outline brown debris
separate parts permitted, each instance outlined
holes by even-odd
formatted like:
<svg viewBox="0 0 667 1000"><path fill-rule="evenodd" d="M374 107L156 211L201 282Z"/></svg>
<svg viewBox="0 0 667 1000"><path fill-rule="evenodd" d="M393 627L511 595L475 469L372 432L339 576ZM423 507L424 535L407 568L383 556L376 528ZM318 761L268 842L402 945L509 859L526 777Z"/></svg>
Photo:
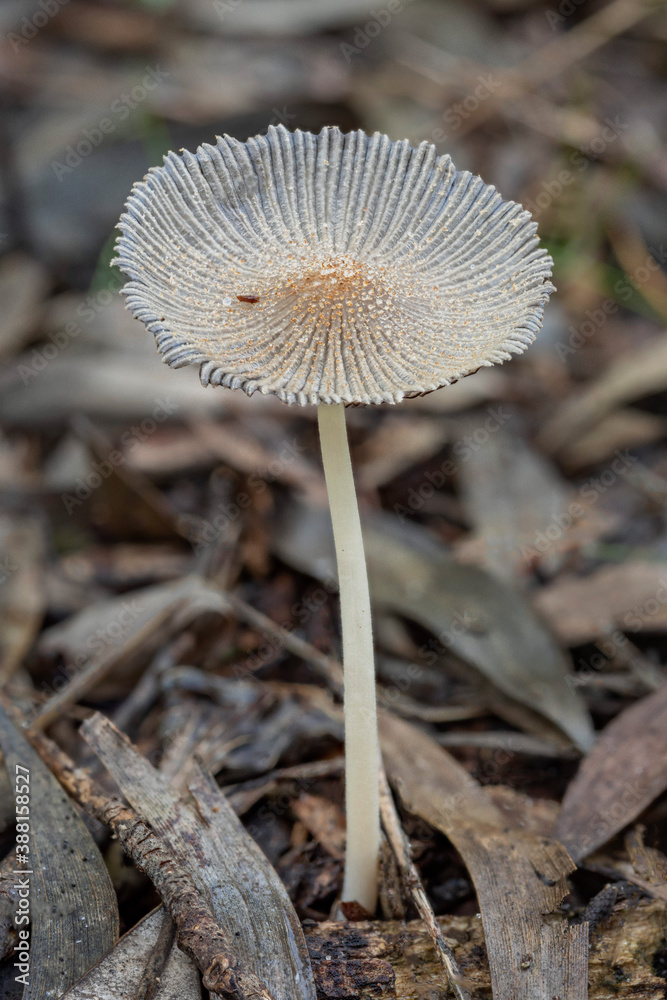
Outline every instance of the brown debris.
<svg viewBox="0 0 667 1000"><path fill-rule="evenodd" d="M636 702L615 718L600 735L595 746L583 761L576 776L567 789L554 832L576 861L582 859L608 841L628 824L667 787L667 683L656 692Z"/></svg>
<svg viewBox="0 0 667 1000"><path fill-rule="evenodd" d="M428 929L422 921L414 920L407 923L388 921L348 925L325 923L307 929L306 934L318 989L318 1000L373 1000L379 996L388 1000L418 1000L442 993L440 964ZM664 1000L665 980L654 972L654 963L664 941L664 927L667 911L664 903L654 902L634 907L621 907L603 920L592 935L587 983L589 1000ZM437 918L437 926L451 950L475 1000L492 1000L491 981L481 921L474 916L446 916ZM379 973L380 962L384 971L380 987L368 983L368 974L373 967ZM529 969L533 959L521 954L521 962ZM572 993L565 993L562 1000L570 1000Z"/></svg>
<svg viewBox="0 0 667 1000"><path fill-rule="evenodd" d="M388 774L406 808L446 834L460 852L475 883L485 931L496 1000L550 1000L555 995L567 996L569 1000L585 999L587 967L587 927L569 927L562 921L548 924L543 917L558 907L567 891L566 877L575 867L561 844L511 826L475 781L427 735L392 717L381 717L381 743ZM516 957L530 953L530 965Z"/></svg>
<svg viewBox="0 0 667 1000"><path fill-rule="evenodd" d="M230 1000L248 1000L252 997L274 1000L268 988L257 980L253 973L242 968L229 942L195 887L190 876L165 848L160 840L131 808L102 794L87 771L78 767L45 736L33 736L33 743L60 783L85 811L110 827L136 865L147 874L160 894L177 928L179 945L196 963L201 970L204 984L211 991Z"/></svg>

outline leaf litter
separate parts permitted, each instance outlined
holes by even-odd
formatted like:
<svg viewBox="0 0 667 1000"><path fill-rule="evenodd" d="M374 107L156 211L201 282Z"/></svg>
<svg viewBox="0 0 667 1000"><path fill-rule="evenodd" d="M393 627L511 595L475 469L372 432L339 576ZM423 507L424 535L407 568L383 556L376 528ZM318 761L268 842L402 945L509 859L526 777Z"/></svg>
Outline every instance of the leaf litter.
<svg viewBox="0 0 667 1000"><path fill-rule="evenodd" d="M446 18L424 3L397 13L364 48L358 44L372 4L344 2L308 15L283 1L224 12L202 3L172 9L64 8L30 45L10 45L25 13L12 4L1 10L9 113L3 133L3 192L0 435L0 676L5 697L24 717L2 739L29 739L67 790L59 793L40 764L40 798L64 811L34 818L42 831L80 821L76 803L97 803L88 843L106 905L101 937L80 945L66 976L40 952L39 976L79 999L141 995L153 975L153 1000L197 996L207 958L231 954L212 890L191 871L192 836L215 839L218 805L246 860L258 864L296 933L301 924L319 999L405 998L457 989L474 997L581 996L587 927L589 997L658 1000L665 984L665 748L664 515L667 496L663 246L657 74L660 15L630 0L567 17L549 5L448 5ZM375 604L378 696L394 738L385 743L385 767L398 800L387 803L382 904L373 922L335 920L344 846L338 613L327 518L314 508L324 496L313 418L265 398L202 390L194 370L170 374L125 311L102 251L129 187L164 151L227 132L244 138L278 121L310 130L333 120L342 127L429 139L532 210L555 258L558 295L538 342L524 357L395 408L348 412L355 469L365 511ZM53 166L136 80L138 59L165 69L164 85L74 169L56 178ZM0 787L0 993L18 1000L13 977L13 795L6 775ZM138 749L134 751L97 716L88 728L106 739L103 768L78 731L96 709L107 715ZM170 923L153 911L162 891L177 915L194 959L169 943ZM158 800L177 815L169 844L142 812ZM179 876L172 885L156 867L140 872L142 837ZM110 773L128 761L135 809L117 799ZM194 913L207 927L206 953L187 932ZM251 978L265 956L245 941ZM600 136L611 121L619 133L600 152ZM45 857L56 867L59 839L53 836ZM482 79L492 86L488 97L471 99ZM225 802L242 818L246 836L231 821ZM553 193L564 169L572 181Z"/></svg>
<svg viewBox="0 0 667 1000"><path fill-rule="evenodd" d="M15 885L21 886L18 892L29 901L29 909L36 917L31 924L30 948L32 973L23 991L23 1000L44 1000L60 996L115 944L118 932L118 911L116 894L100 851L75 806L62 790L52 775L0 705L0 745L8 773L12 776L30 774L28 782L30 805L29 865L16 862Z"/></svg>

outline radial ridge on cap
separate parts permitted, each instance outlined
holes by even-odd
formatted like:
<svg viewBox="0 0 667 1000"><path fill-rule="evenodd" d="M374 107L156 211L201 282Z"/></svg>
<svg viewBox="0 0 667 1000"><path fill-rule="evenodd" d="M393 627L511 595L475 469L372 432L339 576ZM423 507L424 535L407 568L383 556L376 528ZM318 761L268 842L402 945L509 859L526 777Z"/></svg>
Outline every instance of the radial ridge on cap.
<svg viewBox="0 0 667 1000"><path fill-rule="evenodd" d="M123 290L128 308L153 334L164 361L175 368L198 363L202 383L276 395L286 403L392 403L445 386L483 366L500 363L521 352L535 339L550 292L551 258L539 244L534 221L519 204L503 200L496 189L470 173L457 171L448 156L438 156L432 144L390 140L386 135L325 128L318 135L277 126L243 143L226 135L191 152L170 153L134 187L120 221L116 263L130 279Z"/></svg>

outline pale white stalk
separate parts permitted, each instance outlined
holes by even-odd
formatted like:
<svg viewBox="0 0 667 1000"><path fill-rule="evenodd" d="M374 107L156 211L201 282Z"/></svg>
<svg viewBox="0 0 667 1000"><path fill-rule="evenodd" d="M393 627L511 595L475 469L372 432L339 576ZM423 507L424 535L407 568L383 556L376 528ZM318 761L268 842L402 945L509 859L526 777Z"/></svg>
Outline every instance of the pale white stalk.
<svg viewBox="0 0 667 1000"><path fill-rule="evenodd" d="M338 570L343 642L347 843L342 901L358 901L370 914L375 911L377 896L377 875L380 838L379 803L379 757L373 641L368 580L359 515L346 429L344 404L319 404L318 419L323 462L332 521Z"/></svg>

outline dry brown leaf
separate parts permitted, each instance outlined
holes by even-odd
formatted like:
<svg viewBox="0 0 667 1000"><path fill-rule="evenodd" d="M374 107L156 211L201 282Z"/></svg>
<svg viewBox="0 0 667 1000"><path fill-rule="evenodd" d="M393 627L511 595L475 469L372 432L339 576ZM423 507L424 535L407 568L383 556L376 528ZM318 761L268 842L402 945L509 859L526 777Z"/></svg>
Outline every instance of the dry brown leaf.
<svg viewBox="0 0 667 1000"><path fill-rule="evenodd" d="M20 665L36 637L40 627L45 607L45 597L43 580L44 562L44 537L42 524L32 518L6 515L0 518L0 546L2 553L0 558L0 680L3 684L9 679Z"/></svg>
<svg viewBox="0 0 667 1000"><path fill-rule="evenodd" d="M63 996L63 1000L119 1000L123 997L134 997L142 978L146 964L157 941L166 912L163 908L158 908L149 914L120 939L113 949ZM152 995L153 1000L201 1000L200 980L196 965L174 944Z"/></svg>
<svg viewBox="0 0 667 1000"><path fill-rule="evenodd" d="M562 577L542 588L534 596L535 607L544 617L552 629L566 645L573 646L592 641L614 630L633 633L642 631L657 632L667 630L667 567L658 563L626 562L619 565L604 567L584 577Z"/></svg>
<svg viewBox="0 0 667 1000"><path fill-rule="evenodd" d="M0 358L10 358L19 350L34 331L42 310L42 303L51 282L48 272L43 265L22 253L13 253L3 257L0 263L0 299L3 303L2 314L0 318Z"/></svg>
<svg viewBox="0 0 667 1000"><path fill-rule="evenodd" d="M618 408L639 399L664 390L667 386L667 341L664 337L655 339L643 347L636 347L632 352L616 360L598 378L566 400L544 427L539 436L541 447L548 453L558 453L576 441L609 414Z"/></svg>
<svg viewBox="0 0 667 1000"><path fill-rule="evenodd" d="M398 520L387 515L364 519L364 543L368 562L371 596L375 609L395 612L422 625L437 637L437 641L420 649L420 661L426 665L436 660L433 649L446 649L474 667L507 698L557 725L578 747L587 749L593 741L593 727L583 702L568 683L568 665L561 649L533 612L521 594L477 567L457 565L433 535L418 525L398 525ZM285 562L324 581L336 579L329 511L295 504L287 509L274 536L274 545Z"/></svg>
<svg viewBox="0 0 667 1000"><path fill-rule="evenodd" d="M548 527L553 519L565 511L572 500L571 490L548 461L533 451L527 443L516 434L499 427L477 448L471 451L468 460L459 464L459 477L464 508L472 523L476 538L484 541L484 564L500 578L512 579L528 572L531 565L523 558L522 551L526 546L534 546L536 537Z"/></svg>
<svg viewBox="0 0 667 1000"><path fill-rule="evenodd" d="M312 835L333 858L343 859L345 850L345 829L344 816L339 806L321 796L303 792L289 804L291 810L297 818Z"/></svg>
<svg viewBox="0 0 667 1000"><path fill-rule="evenodd" d="M656 692L636 702L616 717L599 736L596 744L582 763L576 776L568 786L554 832L576 861L584 858L609 840L632 821L659 795L667 788L667 683Z"/></svg>
<svg viewBox="0 0 667 1000"><path fill-rule="evenodd" d="M265 443L259 439L258 434L247 431L240 421L228 425L209 421L201 418L191 423L195 444L204 443L214 458L247 475L263 482L281 481L315 502L322 502L326 496L323 475L315 466L293 433Z"/></svg>
<svg viewBox="0 0 667 1000"><path fill-rule="evenodd" d="M639 447L652 443L665 436L667 425L664 417L649 413L630 407L626 407L610 414L593 427L564 448L559 455L560 464L571 474L613 458L616 452Z"/></svg>
<svg viewBox="0 0 667 1000"><path fill-rule="evenodd" d="M355 455L356 480L359 489L366 490L378 488L413 466L424 461L442 448L451 435L451 427L440 422L410 413L398 415L392 413L385 417L374 432L367 435Z"/></svg>
<svg viewBox="0 0 667 1000"><path fill-rule="evenodd" d="M471 776L430 737L402 721L383 714L380 722L382 751L387 771L407 809L447 835L460 852L475 884L484 927L495 1000L553 1000L554 996L575 1000L585 1000L587 992L587 925L568 927L567 922L548 922L543 917L558 907L567 890L566 877L575 867L561 844L511 825L504 813L500 812Z"/></svg>
<svg viewBox="0 0 667 1000"><path fill-rule="evenodd" d="M75 805L63 792L57 781L0 706L0 744L8 772L17 788L28 789L30 814L29 854L30 864L16 867L25 869L29 890L31 922L29 975L22 1000L42 1000L59 997L116 943L118 932L118 911L116 895L101 854Z"/></svg>
<svg viewBox="0 0 667 1000"><path fill-rule="evenodd" d="M40 637L39 652L46 656L61 655L80 667L94 656L120 646L131 639L149 622L166 609L174 609L185 600L191 607L192 614L208 612L221 615L226 612L227 606L223 596L195 575L189 575L180 580L138 589L120 596L96 602L62 622L45 630Z"/></svg>

